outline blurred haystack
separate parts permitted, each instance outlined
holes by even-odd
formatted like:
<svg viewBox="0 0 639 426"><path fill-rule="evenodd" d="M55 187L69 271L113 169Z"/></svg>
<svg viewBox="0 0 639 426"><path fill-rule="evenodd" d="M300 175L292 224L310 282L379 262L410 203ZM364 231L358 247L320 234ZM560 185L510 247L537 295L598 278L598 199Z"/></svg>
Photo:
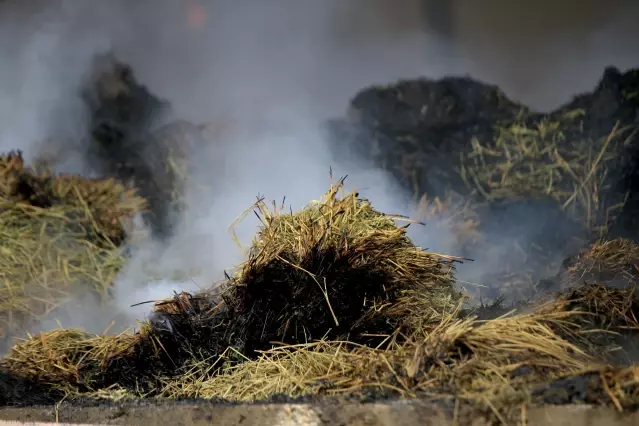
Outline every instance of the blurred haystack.
<svg viewBox="0 0 639 426"><path fill-rule="evenodd" d="M607 68L600 82L593 92L578 96L569 103L548 114L536 114L524 109L514 118L495 122L492 135L477 135L470 142L470 150L463 153L459 173L466 186L484 200L496 201L526 198L554 200L570 217L580 222L595 236L604 237L621 216L632 215L633 206L625 205L634 192L628 177L636 175L636 164L632 153L637 141L636 111L639 105L624 94L637 88L637 75L633 71L623 74L613 68Z"/></svg>
<svg viewBox="0 0 639 426"><path fill-rule="evenodd" d="M112 176L123 182L132 182L139 190L140 195L148 201L149 209L145 216L156 236L162 237L171 235L176 216L184 207L184 195L189 166L194 150L201 149L205 143L202 131L204 127L181 120L174 120L170 104L151 93L148 88L138 82L131 68L110 54L96 56L93 66L87 76L82 94L90 113L91 143L89 147L89 158L96 169L106 176Z"/></svg>
<svg viewBox="0 0 639 426"><path fill-rule="evenodd" d="M636 285L639 277L639 246L628 239L618 238L611 240L600 240L582 250L575 256L566 260L560 279L562 288L574 287L590 283L602 283L614 287L626 287L630 285Z"/></svg>
<svg viewBox="0 0 639 426"><path fill-rule="evenodd" d="M354 155L388 171L417 201L426 194L431 202L436 196L444 201L450 191L472 201L477 217L477 230L485 239L472 253L450 252L475 259L480 264L491 264L488 273L481 277L475 276L467 289L490 299L498 298L501 292L508 299L528 299L543 290L539 280L555 275L562 265L557 260L577 251L584 241L600 238L637 236L639 169L639 135L636 118L639 110L639 98L634 95L639 87L639 73L636 69L622 72L610 66L592 91L578 96L550 113L537 113L509 99L499 88L469 78L415 79L362 89L352 98L348 117L331 120L327 126L333 150L339 155Z"/></svg>
<svg viewBox="0 0 639 426"><path fill-rule="evenodd" d="M463 180L486 200L495 200L548 197L554 200L571 216L578 219L591 230L602 234L623 204L623 193L616 204L611 204L606 193L610 186L608 179L610 166L614 165L626 140L632 133L630 127L615 126L607 136L593 139L587 133L580 131L581 121L584 111L577 110L564 112L562 117L545 117L541 119L531 119L525 116L498 129L497 137L482 144L476 137L471 141L472 152L463 157L460 173Z"/></svg>
<svg viewBox="0 0 639 426"><path fill-rule="evenodd" d="M128 188L112 179L89 179L73 175L51 175L49 171L44 170L39 173L26 167L21 152L13 152L0 156L0 195L5 203L12 203L18 205L26 205L40 209L55 209L61 207L66 208L65 215L71 225L82 227L102 243L111 246L121 244L125 237L123 224L145 208L144 200L136 196L136 190Z"/></svg>
<svg viewBox="0 0 639 426"><path fill-rule="evenodd" d="M355 154L359 160L366 159L385 169L408 191L418 199L424 194L443 197L448 189L466 195L467 191L455 170L459 162L459 152L465 150L473 136L490 135L495 123L510 119L518 114L523 107L507 98L499 88L469 78L448 77L437 80L423 78L412 80L403 80L393 84L375 86L363 89L352 98L347 118L340 120L333 120L327 125L337 156Z"/></svg>
<svg viewBox="0 0 639 426"><path fill-rule="evenodd" d="M124 224L144 208L144 201L135 195L135 191L128 189L112 180L90 180L75 176L55 176L37 173L25 168L20 152L0 156L0 232L2 236L0 246L0 267L3 284L0 290L0 335L5 337L52 311L71 295L74 287L78 285L104 297L125 259L117 249L125 238Z"/></svg>
<svg viewBox="0 0 639 426"><path fill-rule="evenodd" d="M637 117L639 98L634 95L639 88L639 72L633 69L623 73L609 66L592 92L581 94L552 112L541 114L511 100L497 87L470 78L448 77L436 80L426 79L403 80L389 85L364 88L352 98L348 117L331 120L326 124L337 155L355 154L385 169L417 199L426 194L442 197L451 190L465 196L475 196L477 201L496 202L521 198L548 198L559 204L566 213L597 234L604 235L612 223L618 232L635 229L637 197L634 193L639 177Z"/></svg>

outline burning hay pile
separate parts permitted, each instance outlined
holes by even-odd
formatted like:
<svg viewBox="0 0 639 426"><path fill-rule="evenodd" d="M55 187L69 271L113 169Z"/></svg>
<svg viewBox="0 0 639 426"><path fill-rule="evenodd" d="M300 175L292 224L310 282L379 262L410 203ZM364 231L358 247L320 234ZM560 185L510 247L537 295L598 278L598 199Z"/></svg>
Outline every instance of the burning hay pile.
<svg viewBox="0 0 639 426"><path fill-rule="evenodd" d="M271 211L262 200L256 206L263 226L252 247L248 260L232 280L224 297L234 317L238 319L237 328L245 333L245 340L256 343L261 350L271 341L302 343L323 338L361 340L367 333L390 334L398 329L415 328L410 320L437 321L450 306L454 306L461 296L454 290L453 264L459 259L425 252L414 246L405 233L405 227L398 227L393 219L406 220L387 216L374 210L368 201L358 199L356 193L344 194L343 182L333 186L321 201L313 203L297 214L287 213L274 207Z"/></svg>
<svg viewBox="0 0 639 426"><path fill-rule="evenodd" d="M424 194L442 197L450 190L480 202L494 202L546 198L556 202L570 215L594 231L600 231L614 221L623 208L626 194L635 178L636 166L634 153L637 137L636 127L637 93L639 89L639 72L632 70L624 73L610 66L593 92L578 96L570 102L547 114L537 113L508 99L499 88L468 78L455 78L406 80L386 86L375 86L361 91L352 99L349 119L330 121L329 132L334 134L335 149L341 153L349 149L390 171L418 199Z"/></svg>
<svg viewBox="0 0 639 426"><path fill-rule="evenodd" d="M355 97L349 123L340 124L359 144L374 144L370 157L381 162L414 193L420 218L454 236L454 254L480 253L500 259L500 270L490 271L493 284L513 283L511 293L524 300L520 288L534 289L527 295L539 297L539 278L546 276L563 259L555 254L586 240L595 243L564 263L565 269L544 288L561 292L523 303L511 312L497 298L490 306L491 315L468 306L455 275L462 258L423 251L407 237L407 227L416 222L381 213L356 193L345 192L343 180L331 185L324 197L296 213L261 199L251 208L261 225L244 262L216 286L196 294L180 293L154 304L153 312L137 330L114 335L94 335L81 330L56 329L19 340L0 362L0 406L69 400L143 398L217 398L240 401L323 396L370 399L424 397L478 405L503 424L521 416L522 404L592 402L612 405L621 410L638 406L637 371L627 342L637 340L639 296L636 291L639 251L631 240L610 238L614 225L633 211L632 194L614 193L611 188L630 188L637 168L622 158L635 144L633 98L622 97L638 76L608 70L596 91L550 114L536 114L508 100L498 89L467 79L402 82L391 88L374 88ZM55 309L76 282L88 283L104 294L124 260L117 247L127 238L121 223L142 209L144 202L115 181L51 175L26 169L19 154L2 157L0 232L5 236L0 250L4 282L0 318L8 331L17 317L23 322ZM92 107L94 148L107 173L127 182L132 176L155 215L158 236L164 236L175 196L168 194L184 183L171 163L176 158L187 168L190 145L170 128L156 129L163 121L163 104L135 82L129 69L107 58L106 73L99 74L87 101ZM544 218L527 224L530 210L543 213ZM155 136L175 144L147 144Z"/></svg>
<svg viewBox="0 0 639 426"><path fill-rule="evenodd" d="M439 323L460 303L461 295L454 290L453 263L458 259L425 252L413 245L405 234L405 228L396 226L393 219L375 211L367 201L358 199L356 194L342 194L342 182L330 188L324 199L295 214L269 208L262 200L256 206L263 225L246 263L215 292L209 291L194 295L183 293L156 305L154 314L138 333L117 338L93 336L76 332L51 332L18 344L4 361L11 371L27 378L86 392L117 385L160 394L163 381L203 363L210 369L227 357L233 366L240 360L255 358L259 351L271 349L273 342L304 344L315 340L328 339L380 344L384 339L398 339L400 334L411 335L431 323ZM40 355L57 361L52 364L39 360ZM71 372L72 382L63 372Z"/></svg>
<svg viewBox="0 0 639 426"><path fill-rule="evenodd" d="M581 95L556 110L542 114L509 100L499 88L469 78L417 79L363 89L352 99L349 118L331 121L328 127L335 152L340 155L354 153L385 169L418 200L426 194L444 199L450 191L457 194L477 212L476 231L488 237L479 245L474 239L466 240L471 252L490 253L494 246L511 245L510 254L521 252L519 258L502 261L504 271L494 271L479 281L487 288L483 297L495 298L497 289L510 299L537 296L536 282L545 275L554 274L559 266L553 261L573 253L588 241L626 236L637 238L637 198L635 189L639 181L637 115L638 110L639 73L636 69L622 72L610 66L592 92ZM522 234L521 222L533 222L528 228L549 228L539 232L542 238ZM521 218L517 210L535 211L534 217ZM505 234L510 241L495 241L494 236ZM464 235L467 229L451 230Z"/></svg>
<svg viewBox="0 0 639 426"><path fill-rule="evenodd" d="M628 371L610 365L609 345L604 353L588 336L588 330L602 334L636 329L634 293L627 290L597 294L597 305L593 308L591 299L566 292L555 301L531 306L524 312L482 321L462 309L464 297L454 289L454 264L461 259L422 251L406 237L406 226L397 226L396 219L378 212L355 193L345 193L341 180L321 199L294 214L260 199L254 208L262 224L245 262L216 289L196 294L182 293L156 304L153 315L138 332L111 336L98 336L72 330L53 330L17 343L1 363L3 371L36 395L119 399L144 397L181 398L218 398L247 401L283 396L340 396L364 399L394 397L437 397L481 404L497 418L508 419L515 415L521 404L549 400L561 382L600 373L606 379L588 396L600 400L610 386L612 398L606 401L624 408L636 404ZM617 322L587 321L592 315L617 316ZM615 377L627 387L619 394ZM20 402L4 394L5 404Z"/></svg>
<svg viewBox="0 0 639 426"><path fill-rule="evenodd" d="M122 182L133 183L149 206L145 216L157 238L172 236L172 228L177 214L185 208L184 201L186 183L192 150L201 148L205 143L202 131L204 127L181 120L173 120L170 102L156 96L137 80L131 67L121 62L112 54L96 55L93 66L85 83L82 95L90 114L90 131L89 158L91 165L105 176L113 177Z"/></svg>
<svg viewBox="0 0 639 426"><path fill-rule="evenodd" d="M21 153L12 153L0 157L0 231L1 235L0 254L2 285L0 289L0 336L6 338L55 310L81 286L104 298L125 259L117 249L125 238L124 224L144 207L144 201L136 196L134 191L128 189L112 180L91 180L73 176L53 176L46 173L39 174L25 167Z"/></svg>

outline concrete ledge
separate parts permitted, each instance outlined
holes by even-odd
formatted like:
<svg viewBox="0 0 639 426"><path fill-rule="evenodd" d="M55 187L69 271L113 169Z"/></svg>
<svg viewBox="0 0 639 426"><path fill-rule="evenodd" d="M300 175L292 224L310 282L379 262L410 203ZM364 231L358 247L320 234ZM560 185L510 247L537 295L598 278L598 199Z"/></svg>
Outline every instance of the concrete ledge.
<svg viewBox="0 0 639 426"><path fill-rule="evenodd" d="M51 407L28 408L24 409L10 408L0 410L0 426L17 425L73 424L77 426L84 425L183 425L187 426L214 425L261 426L265 425L284 426L302 425L306 426L343 425L363 426L420 425L428 426L451 425L465 425L480 426L490 424L481 413L466 409L455 416L451 409L436 403L424 401L404 401L364 404L346 403L327 405L317 404L218 405L206 403L129 404L113 404L102 406L81 407L65 406L59 408ZM610 407L574 406L546 406L523 409L521 419L529 426L544 425L553 426L566 425L627 426L639 424L639 412L621 413Z"/></svg>

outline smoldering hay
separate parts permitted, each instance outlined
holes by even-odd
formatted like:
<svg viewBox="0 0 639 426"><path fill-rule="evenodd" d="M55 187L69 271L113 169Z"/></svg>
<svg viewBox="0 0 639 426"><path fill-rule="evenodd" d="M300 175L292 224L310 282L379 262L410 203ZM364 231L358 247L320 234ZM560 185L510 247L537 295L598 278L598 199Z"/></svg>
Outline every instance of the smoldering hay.
<svg viewBox="0 0 639 426"><path fill-rule="evenodd" d="M130 388L156 393L162 388L160 381L201 363L224 355L231 366L243 358L253 359L277 341L299 344L325 338L364 343L383 342L383 334L413 333L427 324L440 321L448 309L455 309L462 296L453 288L453 264L457 258L425 252L414 246L406 236L404 227L397 227L392 219L374 210L369 202L357 198L357 193L346 194L340 181L319 201L294 214L275 208L271 210L262 199L255 206L263 225L255 240L247 261L217 289L195 294L179 293L174 298L156 303L153 317L138 332L106 337L91 336L80 331L60 330L18 344L5 360L10 371L18 371L20 364L26 368L20 376L86 392L130 382ZM55 352L56 365L44 372L42 361L32 357L38 353L51 355L50 349Z"/></svg>
<svg viewBox="0 0 639 426"><path fill-rule="evenodd" d="M341 123L344 147L371 131L376 137L364 140L386 143L387 164L415 191L426 227L442 226L455 234L453 253L439 253L419 248L407 233L424 225L375 210L375 201L347 191L343 180L332 183L322 198L295 212L261 198L247 212L257 215L261 225L245 261L224 279L199 293L181 292L166 300L154 301L153 313L137 330L103 336L66 328L48 331L17 341L2 362L0 402L6 405L90 399L183 398L217 398L246 401L269 399L283 394L289 397L335 396L369 399L437 396L477 404L500 421L518 416L522 404L565 403L608 403L623 411L637 406L636 367L624 354L624 344L636 337L637 311L635 241L616 237L613 224L622 216L604 214L629 208L614 194L607 196L609 171L621 163L626 174L618 179L632 179L632 161L618 159L633 147L636 103L628 93L635 81L632 73L622 74L609 70L598 90L577 100L584 105L602 91L620 95L608 121L598 120L601 109L566 110L556 116L511 117L520 106L503 99L501 93L466 79L421 82L402 85L407 94L416 96L428 87L437 94L451 85L478 89L468 95L478 103L455 120L455 104L444 113L428 116L428 139L443 138L449 128L467 151L464 155L425 143L420 134L396 136L397 150L388 148L390 126L414 126L413 110L408 107L389 122L379 122L376 129L357 127L367 123L366 112L351 115L359 124ZM576 225L582 239L576 256L567 260L555 276L543 257L523 263L546 279L530 279L530 297L511 307L499 297L478 306L470 305L469 295L461 291L456 272L471 261L457 256L496 244L485 224L499 210L506 221L516 215L503 204L537 202L543 187L557 218ZM399 158L417 150L414 158L429 159L421 149L462 163L448 170L460 185L440 193L434 182L445 182L445 176ZM507 108L507 115L486 118L482 102ZM64 182L60 177L32 178L31 189L41 182ZM561 264L564 259L542 244L542 253ZM509 265L490 264L495 275L509 272ZM375 90L375 99L366 105L384 104L384 91ZM499 127L495 133L472 134L492 124ZM417 184L422 177L430 182L428 193ZM22 206L25 201L6 198L7 205ZM66 223L89 226L73 215ZM115 217L96 210L110 225ZM38 211L54 208L39 201ZM474 119L485 127L465 126ZM596 133L579 133L582 127Z"/></svg>
<svg viewBox="0 0 639 426"><path fill-rule="evenodd" d="M426 194L430 200L452 198L461 210L470 201L473 227L484 238L475 239L474 248L455 246L454 254L474 257L477 252L485 261L461 267L460 275L469 267L474 282L485 284L482 288L467 286L477 296L493 298L503 293L510 302L537 296L537 281L554 275L565 258L573 255L589 242L602 238L628 237L636 240L637 145L638 75L636 68L624 71L608 66L592 92L578 94L560 107L547 113L540 113L512 100L497 87L466 77L448 77L436 80L426 78L410 79L363 89L352 98L347 117L334 119L326 125L335 154L364 160L391 173L416 200ZM552 284L552 290L559 290L559 286Z"/></svg>
<svg viewBox="0 0 639 426"><path fill-rule="evenodd" d="M88 163L102 175L115 178L123 182L132 182L142 197L146 199L149 209L144 215L156 238L170 238L173 234L173 228L180 211L184 209L184 197L186 181L195 148L205 146L205 140L201 133L204 127L175 118L169 102L156 96L137 80L131 68L117 59L112 53L97 55L83 86L82 97L90 115L88 142Z"/></svg>
<svg viewBox="0 0 639 426"><path fill-rule="evenodd" d="M553 400L551 389L567 377L573 380L600 372L605 380L596 385L587 396L602 402L607 388L620 389L610 397L623 408L635 404L628 380L630 370L615 366L611 360L616 347L606 336L619 332L632 333L637 327L635 289L607 290L605 286L586 286L552 300L535 302L520 313L502 315L486 321L463 309L464 296L454 288L454 264L463 259L423 251L406 238L406 226L375 210L369 202L345 191L340 180L318 201L295 213L260 199L253 207L262 224L245 263L215 288L194 294L182 293L156 303L152 317L137 331L108 336L92 335L80 330L53 330L17 343L1 363L4 373L39 400L82 397L119 399L140 397L262 399L282 392L290 396L347 395L368 398L372 391L378 398L427 396L436 392L471 401L490 401L500 416L510 416L522 402ZM5 396L5 404L20 402Z"/></svg>

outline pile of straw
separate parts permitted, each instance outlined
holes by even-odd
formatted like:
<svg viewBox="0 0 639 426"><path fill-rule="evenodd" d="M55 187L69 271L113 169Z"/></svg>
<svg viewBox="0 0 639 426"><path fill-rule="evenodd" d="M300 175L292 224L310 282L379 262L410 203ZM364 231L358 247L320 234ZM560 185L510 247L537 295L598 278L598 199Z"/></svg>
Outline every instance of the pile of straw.
<svg viewBox="0 0 639 426"><path fill-rule="evenodd" d="M634 289L613 290L601 285L569 290L548 301L483 321L463 309L464 298L454 290L453 266L459 259L422 251L407 239L405 227L396 225L394 218L375 211L370 203L344 191L343 181L337 182L322 199L293 214L259 199L253 209L262 223L246 261L217 288L196 294L181 293L155 304L154 313L137 333L128 332L117 336L97 336L74 330L55 330L20 341L0 363L4 372L71 397L122 399L154 396L162 398L220 398L242 401L254 401L284 395L291 397L334 396L373 399L392 397L438 397L479 404L504 423L519 415L521 404L552 401L563 384L598 375L603 380L586 380L592 388L587 395L571 393L573 388L562 388L567 400L606 402L623 409L639 402L634 370L610 364L611 343L593 337L635 332L638 327Z"/></svg>
<svg viewBox="0 0 639 426"><path fill-rule="evenodd" d="M636 368L610 365L602 346L595 345L589 333L609 334L638 329L638 323L629 316L626 293L601 293L602 288L590 289L590 295L599 290L599 311L591 304L587 310L583 300L575 300L575 294L562 294L557 301L544 303L525 313L510 313L485 321L461 316L459 311L452 311L438 323L424 326L421 332L404 341L390 341L383 345L375 347L344 341L321 341L295 345L282 345L260 352L258 359L231 364L214 371L207 362L196 363L185 375L164 381L161 397L220 398L243 401L260 400L283 394L290 397L327 396L355 397L361 399L432 397L469 402L483 406L499 420L506 421L519 417L522 404L551 402L551 390L564 393L565 402L609 404L621 409L639 404ZM583 391L570 387L569 383L591 376L606 377L605 381L589 380L590 388ZM617 321L601 321L602 316L624 318ZM584 309L574 309L574 305L581 302ZM599 322L590 319L600 315Z"/></svg>
<svg viewBox="0 0 639 426"><path fill-rule="evenodd" d="M125 223L144 207L144 201L136 196L134 191L128 189L112 180L89 180L74 176L53 176L47 173L39 174L26 168L19 152L0 156L0 245L0 264L2 283L0 290L0 336L6 337L53 311L69 298L78 285L102 297L106 296L109 288L125 259L117 248L125 238Z"/></svg>
<svg viewBox="0 0 639 426"><path fill-rule="evenodd" d="M637 384L639 377L639 368L635 366L623 368L613 367L591 368L579 374L563 377L537 389L532 392L532 398L535 403L542 404L576 404L611 405L620 412L627 410L637 410L639 398L639 388Z"/></svg>
<svg viewBox="0 0 639 426"><path fill-rule="evenodd" d="M368 201L359 199L356 193L346 194L341 180L331 188L322 200L314 203L297 213L289 213L277 208L269 209L262 199L253 207L263 223L246 262L216 290L194 294L180 293L171 299L157 303L153 315L137 334L121 336L128 350L94 349L97 344L110 347L103 338L61 334L61 339L50 339L44 334L17 345L4 362L13 373L58 386L69 381L66 376L57 380L45 374L34 374L29 362L58 374L58 368L39 358L47 353L40 339L58 347L55 358L80 359L84 363L73 370L80 382L95 390L126 382L134 386L127 378L136 377L135 389L156 393L162 376L178 376L204 360L220 367L260 356L258 351L271 349L274 343L299 344L328 338L370 344L390 339L396 341L416 333L428 324L440 322L463 298L454 288L453 264L460 259L425 252L412 244L406 236L406 227L398 227L392 218L374 210ZM77 358L64 355L68 347L80 352ZM231 361L220 364L214 363L223 353ZM96 353L103 357L96 361Z"/></svg>
<svg viewBox="0 0 639 426"><path fill-rule="evenodd" d="M114 336L97 336L78 330L59 329L33 336L16 344L13 348L10 356L3 361L10 371L14 372L19 371L19 376L28 379L36 379L41 382L53 385L70 393L87 392L93 391L96 383L107 383L111 379L107 377L109 361L116 357L122 357L130 353L138 339L135 335L127 333Z"/></svg>
<svg viewBox="0 0 639 426"><path fill-rule="evenodd" d="M497 418L507 419L517 415L521 403L552 402L552 396L562 392L568 402L598 402L627 407L636 402L637 387L629 375L634 369L608 366L594 348L578 345L577 320L590 314L581 311L549 310L545 304L542 309L516 315L510 314L488 321L460 317L459 311L452 311L438 323L423 327L420 333L402 341L396 340L374 347L347 341L320 341L294 345L279 345L263 351L254 359L230 349L214 357L194 357L170 374L167 369L154 378L155 388L137 387L142 378L133 367L132 359L142 335L125 334L113 337L92 336L69 330L44 333L16 346L2 364L15 375L52 384L70 397L80 394L88 397L118 399L154 395L165 398L220 398L242 401L255 401L283 394L290 397L309 396L343 396L367 399L425 397L449 398L477 403L492 411ZM586 394L573 393L566 384L592 375L606 377L607 382L588 382L592 388ZM143 362L152 365L157 361L148 355ZM158 347L155 357L166 349Z"/></svg>
<svg viewBox="0 0 639 426"><path fill-rule="evenodd" d="M582 250L575 256L567 260L561 279L563 287L571 287L591 283L605 283L610 286L625 287L635 282L639 276L639 246L628 239L619 238L611 240L600 240Z"/></svg>
<svg viewBox="0 0 639 426"><path fill-rule="evenodd" d="M271 209L262 199L254 207L263 227L256 237L247 260L227 285L223 296L238 330L242 330L245 339L258 347L245 349L261 349L270 341L300 343L323 338L349 338L358 340L367 334L389 334L416 318L420 321L438 320L446 309L455 304L461 296L454 289L454 264L459 258L426 252L413 244L406 235L406 226L398 227L394 220L407 220L399 217L390 217L374 210L369 202L358 198L358 193L345 194L343 182L339 180L321 200L313 203L295 215L273 205Z"/></svg>
<svg viewBox="0 0 639 426"><path fill-rule="evenodd" d="M590 284L568 289L560 293L553 301L546 303L542 300L535 303L540 305L537 310L541 313L568 312L578 314L560 328L555 329L558 334L598 355L602 359L612 363L627 362L635 344L639 327L639 295L636 290L636 284L629 287L615 289L601 284Z"/></svg>
<svg viewBox="0 0 639 426"><path fill-rule="evenodd" d="M560 116L550 116L531 121L524 114L512 122L498 126L498 133L493 140L483 142L476 138L471 141L472 152L463 156L459 173L464 182L484 199L490 201L507 199L548 197L559 203L566 212L594 232L604 235L609 224L623 206L623 198L612 201L605 195L611 184L607 179L610 174L609 167L618 159L619 153L627 139L633 136L633 128L617 125L604 137L595 140L585 132L581 121L586 112L578 109L571 111L562 111Z"/></svg>

